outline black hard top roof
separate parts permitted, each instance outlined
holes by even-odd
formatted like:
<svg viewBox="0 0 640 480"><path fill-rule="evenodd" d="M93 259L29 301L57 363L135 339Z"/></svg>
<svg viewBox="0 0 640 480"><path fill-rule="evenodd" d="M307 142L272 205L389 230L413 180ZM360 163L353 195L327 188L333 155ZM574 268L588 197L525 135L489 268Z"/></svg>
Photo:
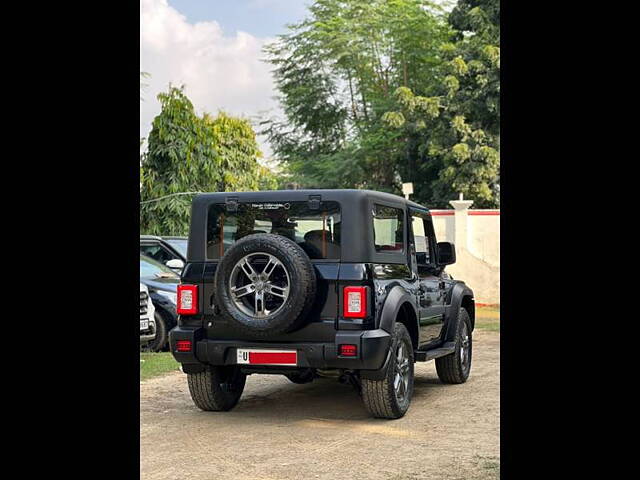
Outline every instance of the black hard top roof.
<svg viewBox="0 0 640 480"><path fill-rule="evenodd" d="M341 216L341 246L340 261L344 263L360 263L365 262L407 264L407 252L375 252L374 247L374 233L371 223L372 214L371 206L376 203L386 206L405 209L409 206L429 213L425 207L399 196L387 193L368 190L348 189L306 189L304 190L284 190L237 192L200 193L193 199L187 257L189 262L206 262L207 238L209 207L214 204L223 204L234 201L240 203L272 203L307 202L319 196L320 202L336 201L342 205Z"/></svg>
<svg viewBox="0 0 640 480"><path fill-rule="evenodd" d="M206 193L198 194L194 199L194 203L205 202L224 203L227 197L237 197L239 201L302 201L307 200L310 195L320 195L328 200L345 201L358 199L366 197L383 201L395 202L396 203L400 202L412 207L424 210L429 210L424 206L394 194L369 190L351 189L305 189L303 190L282 190L260 191L238 192L224 192Z"/></svg>

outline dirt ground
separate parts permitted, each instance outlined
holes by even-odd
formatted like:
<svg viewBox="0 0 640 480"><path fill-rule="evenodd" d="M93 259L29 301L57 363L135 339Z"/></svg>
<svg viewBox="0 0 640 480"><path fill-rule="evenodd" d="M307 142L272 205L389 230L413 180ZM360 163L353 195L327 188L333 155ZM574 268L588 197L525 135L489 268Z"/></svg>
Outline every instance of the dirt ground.
<svg viewBox="0 0 640 480"><path fill-rule="evenodd" d="M400 480L421 479L499 479L499 333L475 330L474 336L473 364L469 380L463 385L443 385L437 378L434 362L416 363L415 393L409 412L400 420L370 419L355 389L331 379L319 379L310 384L296 385L279 375L249 375L241 401L232 412L202 412L195 407L190 398L185 374L178 372L142 382L140 388L141 478L145 480L158 479L335 479L339 478Z"/></svg>

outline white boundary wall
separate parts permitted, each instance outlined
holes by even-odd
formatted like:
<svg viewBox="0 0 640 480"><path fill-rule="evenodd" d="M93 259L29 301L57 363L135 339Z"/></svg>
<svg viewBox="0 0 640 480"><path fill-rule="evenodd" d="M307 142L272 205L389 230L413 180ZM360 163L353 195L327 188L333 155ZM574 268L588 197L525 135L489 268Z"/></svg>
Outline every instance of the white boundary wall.
<svg viewBox="0 0 640 480"><path fill-rule="evenodd" d="M454 265L447 266L446 270L455 278L462 280L473 289L476 302L482 304L500 304L500 210L477 210L469 208L473 202L468 200L457 200L449 202L454 208L450 210L431 210L437 240L455 243L457 260Z"/></svg>

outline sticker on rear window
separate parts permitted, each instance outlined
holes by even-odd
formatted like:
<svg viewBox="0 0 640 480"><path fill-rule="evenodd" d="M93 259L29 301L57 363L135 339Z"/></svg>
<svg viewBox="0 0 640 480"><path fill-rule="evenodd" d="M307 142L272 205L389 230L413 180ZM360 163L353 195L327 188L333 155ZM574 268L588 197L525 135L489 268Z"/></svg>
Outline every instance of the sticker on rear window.
<svg viewBox="0 0 640 480"><path fill-rule="evenodd" d="M273 210L280 209L282 208L286 210L290 209L290 203L283 203L285 204L277 203L253 203L252 202L251 207L263 210Z"/></svg>

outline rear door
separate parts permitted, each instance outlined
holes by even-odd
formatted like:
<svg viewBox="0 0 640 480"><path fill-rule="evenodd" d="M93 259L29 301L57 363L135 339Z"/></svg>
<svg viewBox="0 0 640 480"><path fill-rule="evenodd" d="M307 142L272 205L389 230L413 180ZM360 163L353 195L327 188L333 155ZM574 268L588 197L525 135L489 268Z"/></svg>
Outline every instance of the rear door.
<svg viewBox="0 0 640 480"><path fill-rule="evenodd" d="M413 268L418 277L419 286L418 291L418 303L420 338L421 347L438 340L443 326L445 304L444 290L441 279L436 273L435 246L435 237L430 215L425 211L410 209L409 212L411 216L410 227L410 236Z"/></svg>
<svg viewBox="0 0 640 480"><path fill-rule="evenodd" d="M214 278L218 262L233 243L247 235L258 233L270 233L284 236L295 242L306 252L315 268L317 281L315 301L308 318L303 327L290 333L269 337L269 341L329 341L334 338L336 320L338 311L337 284L339 276L341 219L340 205L334 201L322 201L315 203L307 201L285 202L239 202L231 208L224 204L211 204L208 211L206 255L207 259L203 277L205 302L204 311L208 325L211 320L211 326L207 334L209 338L229 339L238 337L237 330L232 329L215 311Z"/></svg>

